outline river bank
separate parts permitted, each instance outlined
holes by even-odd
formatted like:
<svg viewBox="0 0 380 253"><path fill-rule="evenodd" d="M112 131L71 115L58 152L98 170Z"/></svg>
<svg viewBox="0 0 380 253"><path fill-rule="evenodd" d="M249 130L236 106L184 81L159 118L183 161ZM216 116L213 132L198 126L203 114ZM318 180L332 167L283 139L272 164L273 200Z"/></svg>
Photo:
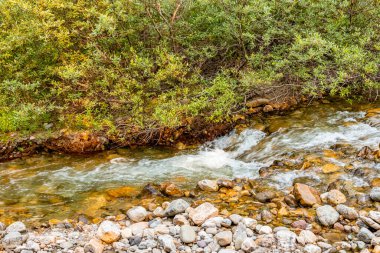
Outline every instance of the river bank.
<svg viewBox="0 0 380 253"><path fill-rule="evenodd" d="M133 129L124 129L122 125L117 129L116 134L105 131L88 130L84 131L77 131L65 129L57 129L53 131L39 132L32 135L25 136L14 133L0 141L0 162L33 155L33 154L54 152L58 153L77 154L86 154L99 152L112 149L126 147L151 146L172 147L181 149L190 145L198 145L212 140L229 132L236 126L240 124L248 124L252 119L261 117L267 114L271 115L284 113L301 106L306 106L310 101L305 97L298 98L290 97L283 102L273 102L265 98L258 98L248 101L244 110L232 116L229 120L225 120L221 122L211 122L204 118L200 117L191 118L181 126L173 128L166 127L150 129L141 129L137 128Z"/></svg>

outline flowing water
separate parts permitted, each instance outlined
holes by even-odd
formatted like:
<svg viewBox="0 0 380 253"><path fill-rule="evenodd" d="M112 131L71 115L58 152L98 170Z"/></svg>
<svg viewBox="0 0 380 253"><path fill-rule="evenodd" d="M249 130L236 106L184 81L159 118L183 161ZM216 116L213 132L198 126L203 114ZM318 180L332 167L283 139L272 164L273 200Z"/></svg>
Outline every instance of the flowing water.
<svg viewBox="0 0 380 253"><path fill-rule="evenodd" d="M349 182L358 189L368 187L371 179L379 175L380 165L374 161L355 158L357 151L365 145L377 150L380 140L380 127L369 123L365 115L366 110L379 107L379 104L352 106L342 102L336 103L316 105L299 109L285 116L272 116L256 121L242 131L234 130L229 134L197 148L181 151L165 148L151 148L121 149L85 156L59 155L61 154L40 155L0 164L0 219L7 221L20 218L26 221L41 221L53 218L73 217L81 212L94 216L104 212L112 214L128 206L142 201L140 197L125 199L115 199L105 194L106 190L124 186L129 186L137 191L149 183L173 182L185 189L193 189L198 180L206 178L260 178L259 170L269 166L277 161L285 161L286 169L277 170L261 179L260 184L284 191L296 181L306 181L318 187L323 187L339 179ZM322 163L332 163L346 168L342 173L322 174L321 169ZM301 169L306 161L311 161L308 169ZM365 175L356 172L360 169L366 170ZM347 147L344 152L339 151L339 147Z"/></svg>

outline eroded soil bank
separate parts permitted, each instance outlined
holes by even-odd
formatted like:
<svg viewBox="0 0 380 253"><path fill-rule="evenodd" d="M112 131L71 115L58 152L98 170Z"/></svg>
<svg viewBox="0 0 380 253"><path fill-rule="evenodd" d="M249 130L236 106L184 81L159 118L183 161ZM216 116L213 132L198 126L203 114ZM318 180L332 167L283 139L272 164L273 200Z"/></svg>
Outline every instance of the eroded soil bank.
<svg viewBox="0 0 380 253"><path fill-rule="evenodd" d="M281 114L305 104L306 105L311 102L306 98L296 98L292 97L283 102L279 103L270 101L269 99L257 98L246 103L246 110L236 114L227 121L221 122L210 122L203 118L193 118L185 123L181 126L173 128L166 127L151 129L118 129L117 134L108 134L103 131L70 131L65 129L44 135L45 134L38 134L23 138L20 138L16 135L7 138L6 142L0 143L0 162L13 159L32 155L32 154L48 152L58 152L74 154L81 154L97 152L124 147L149 146L162 146L184 148L184 146L200 144L214 139L231 131L235 125L247 123L255 117L261 117L267 114Z"/></svg>

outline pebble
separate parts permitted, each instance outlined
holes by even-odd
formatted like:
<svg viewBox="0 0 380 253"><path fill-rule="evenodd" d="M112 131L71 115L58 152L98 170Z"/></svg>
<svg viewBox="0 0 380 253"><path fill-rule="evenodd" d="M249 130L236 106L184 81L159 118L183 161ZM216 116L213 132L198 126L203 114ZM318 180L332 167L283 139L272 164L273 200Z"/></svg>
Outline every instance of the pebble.
<svg viewBox="0 0 380 253"><path fill-rule="evenodd" d="M221 246L226 246L230 244L231 244L232 240L232 232L228 230L229 231L223 231L216 234L214 238L218 243Z"/></svg>
<svg viewBox="0 0 380 253"><path fill-rule="evenodd" d="M158 237L158 240L163 248L164 251L167 252L176 252L176 247L172 236L168 235L162 235Z"/></svg>

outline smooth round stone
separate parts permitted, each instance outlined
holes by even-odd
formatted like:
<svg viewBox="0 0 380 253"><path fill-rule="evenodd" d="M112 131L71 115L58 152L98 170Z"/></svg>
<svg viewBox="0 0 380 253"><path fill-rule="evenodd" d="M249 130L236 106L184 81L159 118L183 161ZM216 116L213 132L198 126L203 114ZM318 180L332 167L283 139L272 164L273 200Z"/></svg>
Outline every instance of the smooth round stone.
<svg viewBox="0 0 380 253"><path fill-rule="evenodd" d="M100 225L98 229L96 234L98 238L107 243L111 243L116 241L120 238L121 234L121 232L119 226L115 223L111 221L103 221Z"/></svg>
<svg viewBox="0 0 380 253"><path fill-rule="evenodd" d="M380 187L376 187L372 188L372 189L370 193L370 198L374 201L380 202Z"/></svg>
<svg viewBox="0 0 380 253"><path fill-rule="evenodd" d="M180 238L182 242L187 243L193 243L196 239L196 234L194 230L191 226L187 225L182 225L180 229Z"/></svg>
<svg viewBox="0 0 380 253"><path fill-rule="evenodd" d="M231 244L232 240L232 232L230 231L223 231L218 233L217 233L214 238L218 243L221 247L226 246L230 244Z"/></svg>
<svg viewBox="0 0 380 253"><path fill-rule="evenodd" d="M145 208L141 206L137 206L132 208L127 211L127 215L131 221L132 220L134 222L140 222L144 220L145 220L146 216L147 216L147 212Z"/></svg>

